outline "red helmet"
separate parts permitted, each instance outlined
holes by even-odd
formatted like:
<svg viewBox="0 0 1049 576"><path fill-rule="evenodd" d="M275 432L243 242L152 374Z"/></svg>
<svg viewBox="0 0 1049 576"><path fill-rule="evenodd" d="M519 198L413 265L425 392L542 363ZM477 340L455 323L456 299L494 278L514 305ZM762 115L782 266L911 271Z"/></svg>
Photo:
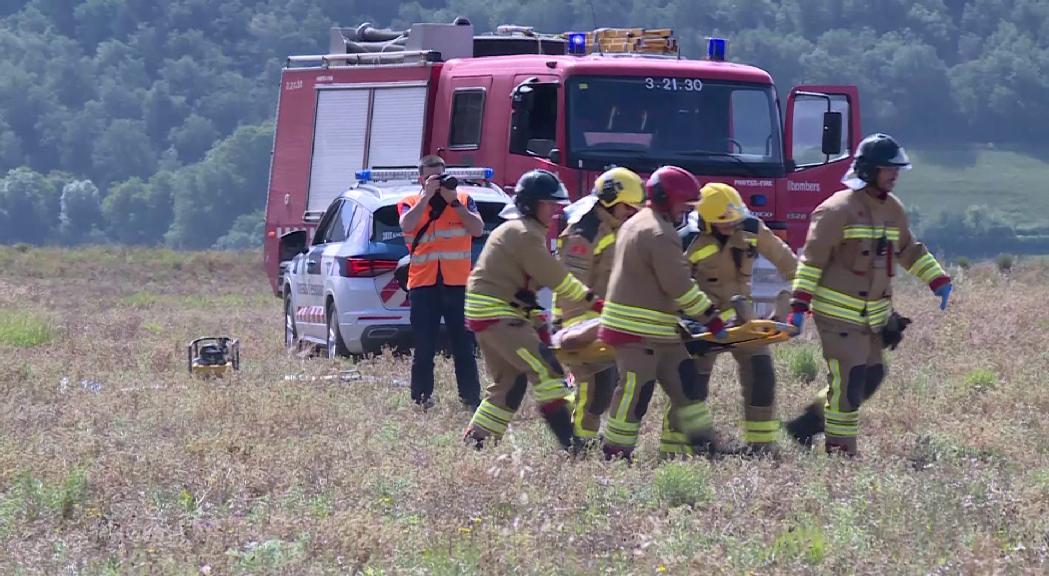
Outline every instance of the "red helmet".
<svg viewBox="0 0 1049 576"><path fill-rule="evenodd" d="M657 205L667 209L674 204L684 202L697 202L700 198L700 185L698 181L691 173L684 169L676 166L663 166L652 173L646 183L647 197Z"/></svg>

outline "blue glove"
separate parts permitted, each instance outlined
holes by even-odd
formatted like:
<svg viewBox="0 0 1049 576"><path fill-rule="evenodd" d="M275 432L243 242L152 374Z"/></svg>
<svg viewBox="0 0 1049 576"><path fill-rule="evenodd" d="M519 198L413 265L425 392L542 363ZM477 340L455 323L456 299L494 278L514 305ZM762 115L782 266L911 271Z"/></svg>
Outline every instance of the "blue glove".
<svg viewBox="0 0 1049 576"><path fill-rule="evenodd" d="M953 289L952 283L948 282L949 283L944 284L937 288L934 292L935 295L941 298L940 310L945 310L948 304L949 297Z"/></svg>
<svg viewBox="0 0 1049 576"><path fill-rule="evenodd" d="M716 339L723 339L728 337L726 325L720 317L716 317L706 324L706 330L712 333Z"/></svg>
<svg viewBox="0 0 1049 576"><path fill-rule="evenodd" d="M805 320L805 312L801 311L792 311L788 316L788 323L797 328L799 335L803 329L804 324Z"/></svg>

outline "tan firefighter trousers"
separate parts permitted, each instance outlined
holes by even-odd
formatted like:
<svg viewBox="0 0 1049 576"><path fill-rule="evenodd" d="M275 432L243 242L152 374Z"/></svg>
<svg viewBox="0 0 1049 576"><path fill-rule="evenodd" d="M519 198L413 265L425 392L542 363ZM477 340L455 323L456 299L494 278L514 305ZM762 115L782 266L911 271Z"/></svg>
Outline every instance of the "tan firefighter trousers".
<svg viewBox="0 0 1049 576"><path fill-rule="evenodd" d="M705 383L699 382L694 362L682 343L643 342L620 345L615 351L619 380L611 401L610 413L606 425L604 441L606 448L620 449L627 454L637 445L641 419L647 411L657 380L669 398L671 409L669 417L676 429L682 432L690 445L697 446L709 443L712 438L712 420L706 402L707 391Z"/></svg>
<svg viewBox="0 0 1049 576"><path fill-rule="evenodd" d="M485 397L473 416L470 426L485 436L501 437L521 404L529 381L532 385L532 395L537 404L542 405L567 398L571 391L565 384L563 369L549 348L542 344L534 327L528 321L515 319L502 319L489 327L475 334L492 382L487 386Z"/></svg>
<svg viewBox="0 0 1049 576"><path fill-rule="evenodd" d="M617 381L615 364L586 364L571 364L567 366L572 376L575 389L575 401L573 409L573 424L574 434L583 441L597 438L603 414L608 410Z"/></svg>
<svg viewBox="0 0 1049 576"><path fill-rule="evenodd" d="M734 350L730 352L738 366L738 377L741 387L744 417L743 428L744 441L749 445L755 447L769 445L776 441L780 425L775 406L775 391L776 383L771 351L767 345L743 350ZM664 455L676 454L689 455L692 451L686 437L671 424L669 407L664 416L663 430L661 435L660 452ZM719 354L702 354L694 357L697 370L697 377L704 387L708 387L712 369Z"/></svg>
<svg viewBox="0 0 1049 576"><path fill-rule="evenodd" d="M881 334L859 326L847 328L836 322L828 322L816 316L815 321L828 369L828 385L823 410L827 448L845 449L849 454L856 454L860 405L872 396L884 378L886 372L883 362Z"/></svg>

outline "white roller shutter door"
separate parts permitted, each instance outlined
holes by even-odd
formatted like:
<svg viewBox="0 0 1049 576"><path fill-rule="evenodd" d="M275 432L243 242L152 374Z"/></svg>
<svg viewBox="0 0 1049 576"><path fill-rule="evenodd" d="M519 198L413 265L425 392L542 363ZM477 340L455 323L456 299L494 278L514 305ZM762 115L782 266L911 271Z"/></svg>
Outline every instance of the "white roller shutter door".
<svg viewBox="0 0 1049 576"><path fill-rule="evenodd" d="M375 88L371 132L371 141L368 156L369 167L386 166L416 166L421 152L426 110L427 86L402 87Z"/></svg>
<svg viewBox="0 0 1049 576"><path fill-rule="evenodd" d="M369 90L353 89L319 90L316 114L307 211L324 211L333 200L355 183L355 172L363 168L366 130L367 126Z"/></svg>

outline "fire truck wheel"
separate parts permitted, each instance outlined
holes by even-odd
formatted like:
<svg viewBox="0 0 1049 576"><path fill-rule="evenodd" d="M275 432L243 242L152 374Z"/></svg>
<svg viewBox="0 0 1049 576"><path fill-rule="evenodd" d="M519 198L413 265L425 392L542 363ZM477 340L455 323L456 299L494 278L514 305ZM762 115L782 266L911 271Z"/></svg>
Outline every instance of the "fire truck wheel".
<svg viewBox="0 0 1049 576"><path fill-rule="evenodd" d="M295 352L298 346L298 338L290 294L284 297L284 337L286 350L290 352Z"/></svg>
<svg viewBox="0 0 1049 576"><path fill-rule="evenodd" d="M329 305L327 312L327 354L329 359L348 356L349 352L344 342L340 332L337 320L338 316L334 305Z"/></svg>

